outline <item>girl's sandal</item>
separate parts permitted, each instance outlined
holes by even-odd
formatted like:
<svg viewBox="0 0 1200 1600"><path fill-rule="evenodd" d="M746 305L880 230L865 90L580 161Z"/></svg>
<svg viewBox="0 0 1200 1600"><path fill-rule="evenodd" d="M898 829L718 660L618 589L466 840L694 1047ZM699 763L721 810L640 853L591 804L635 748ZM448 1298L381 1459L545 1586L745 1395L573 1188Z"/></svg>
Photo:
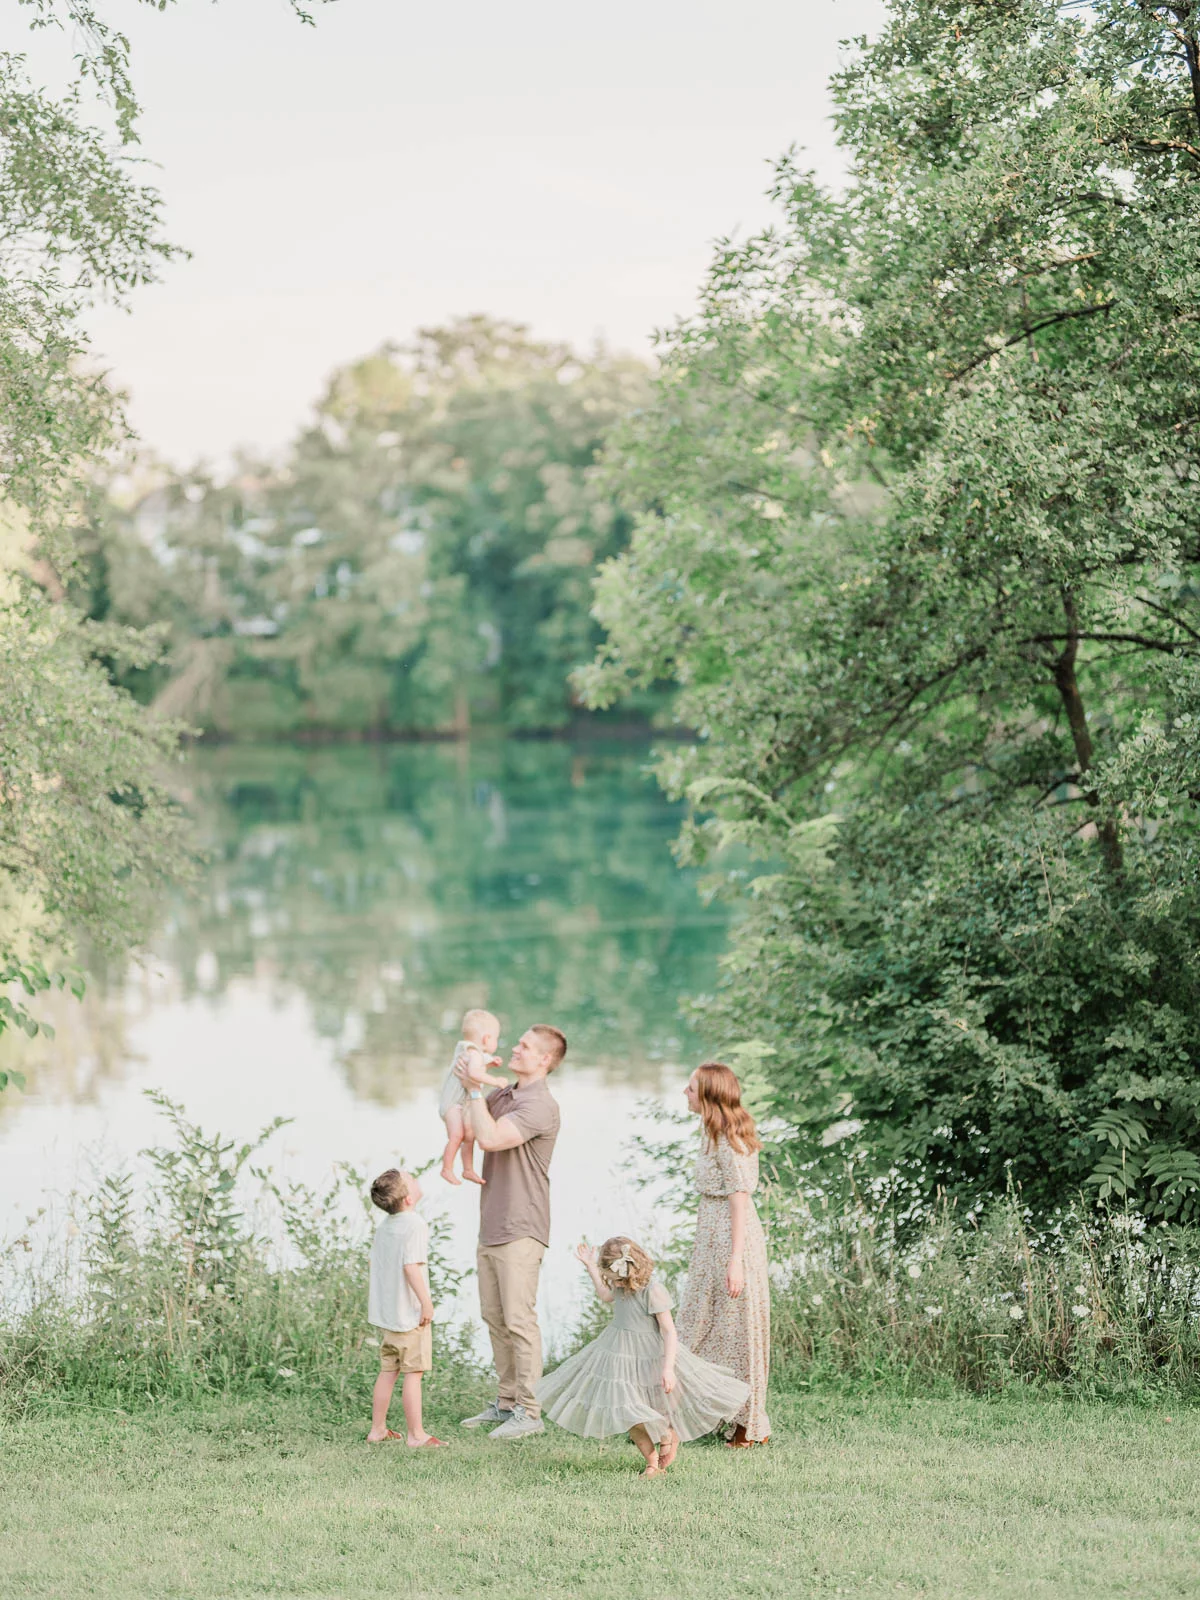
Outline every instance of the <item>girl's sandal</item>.
<svg viewBox="0 0 1200 1600"><path fill-rule="evenodd" d="M649 1478L663 1475L665 1469L660 1463L657 1452L654 1457L649 1461L644 1469L639 1475L642 1478Z"/></svg>
<svg viewBox="0 0 1200 1600"><path fill-rule="evenodd" d="M664 1444L660 1444L659 1453L659 1465L662 1471L668 1470L677 1457L680 1447L680 1439L677 1433L672 1432Z"/></svg>
<svg viewBox="0 0 1200 1600"><path fill-rule="evenodd" d="M366 1442L372 1445L405 1440L405 1435L390 1429L379 1439L372 1440L369 1437Z"/></svg>

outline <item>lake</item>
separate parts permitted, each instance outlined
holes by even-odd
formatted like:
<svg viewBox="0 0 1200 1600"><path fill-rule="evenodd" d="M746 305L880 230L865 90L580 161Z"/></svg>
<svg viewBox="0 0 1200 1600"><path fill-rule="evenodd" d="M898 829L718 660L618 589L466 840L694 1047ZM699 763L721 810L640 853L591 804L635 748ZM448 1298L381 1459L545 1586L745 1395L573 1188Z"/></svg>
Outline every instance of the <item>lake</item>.
<svg viewBox="0 0 1200 1600"><path fill-rule="evenodd" d="M576 1238L625 1230L649 1239L664 1223L618 1163L649 1097L665 1096L677 1107L685 1075L704 1053L679 1016L680 999L712 989L728 917L721 904L707 905L669 852L681 815L646 774L647 748L622 744L495 740L466 743L305 749L239 746L195 751L183 776L207 859L194 891L168 904L146 960L92 978L83 1004L59 995L43 1010L58 1028L54 1041L4 1040L5 1062L28 1072L28 1093L0 1096L0 1238L12 1238L40 1208L61 1216L63 1196L168 1132L142 1091L160 1088L206 1129L245 1139L278 1114L294 1120L270 1142L264 1158L287 1176L319 1183L343 1160L372 1175L401 1160L418 1165L440 1153L443 1135L435 1104L464 1009L485 1004L502 1018L504 1052L531 1021L552 1021L568 1035L569 1055L552 1082L564 1119L553 1170L554 1233L543 1276L542 1319L552 1333L566 1329L581 1302L584 1276L571 1256ZM473 1261L478 1191L452 1188L430 1173L423 1208L447 1213L457 1260Z"/></svg>

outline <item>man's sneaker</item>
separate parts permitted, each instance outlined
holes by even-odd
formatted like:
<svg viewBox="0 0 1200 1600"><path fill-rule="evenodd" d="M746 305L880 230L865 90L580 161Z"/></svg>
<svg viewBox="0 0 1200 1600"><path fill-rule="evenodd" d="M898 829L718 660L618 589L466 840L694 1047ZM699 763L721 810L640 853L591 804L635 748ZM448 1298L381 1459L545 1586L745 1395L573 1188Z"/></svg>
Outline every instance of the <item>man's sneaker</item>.
<svg viewBox="0 0 1200 1600"><path fill-rule="evenodd" d="M462 1420L460 1426L465 1428L476 1429L492 1423L504 1423L513 1417L514 1413L511 1409L500 1407L497 1401L491 1401L483 1411L477 1415Z"/></svg>
<svg viewBox="0 0 1200 1600"><path fill-rule="evenodd" d="M544 1432L544 1424L539 1417L530 1416L523 1406L518 1405L513 1408L511 1416L498 1427L490 1431L489 1438L496 1440L513 1440Z"/></svg>

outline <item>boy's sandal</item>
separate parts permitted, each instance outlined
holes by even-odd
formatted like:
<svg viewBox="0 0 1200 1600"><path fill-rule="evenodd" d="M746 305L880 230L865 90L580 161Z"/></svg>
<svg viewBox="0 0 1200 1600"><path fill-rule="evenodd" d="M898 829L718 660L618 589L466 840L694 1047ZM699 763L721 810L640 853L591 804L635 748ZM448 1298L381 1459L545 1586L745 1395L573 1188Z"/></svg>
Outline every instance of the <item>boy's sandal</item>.
<svg viewBox="0 0 1200 1600"><path fill-rule="evenodd" d="M429 1435L420 1445L410 1447L416 1449L430 1447L446 1447L446 1442L439 1439L433 1435ZM401 1437L397 1434L396 1437Z"/></svg>
<svg viewBox="0 0 1200 1600"><path fill-rule="evenodd" d="M396 1441L402 1441L405 1437L403 1434L389 1429L382 1438L375 1440L368 1438L366 1442L370 1444L379 1444Z"/></svg>

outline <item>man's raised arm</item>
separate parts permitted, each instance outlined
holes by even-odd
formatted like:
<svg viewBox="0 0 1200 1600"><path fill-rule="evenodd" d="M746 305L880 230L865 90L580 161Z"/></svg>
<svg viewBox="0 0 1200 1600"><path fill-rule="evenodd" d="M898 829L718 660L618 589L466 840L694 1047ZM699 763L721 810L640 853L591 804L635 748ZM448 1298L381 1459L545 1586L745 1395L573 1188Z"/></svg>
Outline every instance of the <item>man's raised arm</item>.
<svg viewBox="0 0 1200 1600"><path fill-rule="evenodd" d="M469 1066L464 1060L455 1069L456 1074L468 1090L469 1097L463 1108L469 1132L486 1153L514 1148L525 1142L527 1137L511 1117L505 1116L497 1120L492 1117L483 1095L484 1070L482 1063L478 1073L473 1075Z"/></svg>

